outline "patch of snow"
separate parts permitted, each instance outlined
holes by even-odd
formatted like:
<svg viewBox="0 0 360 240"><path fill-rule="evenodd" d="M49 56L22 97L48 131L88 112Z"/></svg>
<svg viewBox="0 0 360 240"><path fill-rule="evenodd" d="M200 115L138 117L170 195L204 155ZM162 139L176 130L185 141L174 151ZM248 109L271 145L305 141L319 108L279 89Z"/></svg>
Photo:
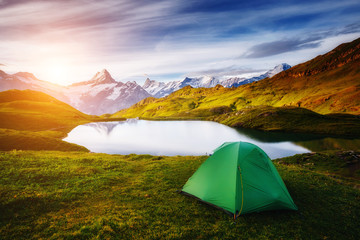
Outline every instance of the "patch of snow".
<svg viewBox="0 0 360 240"><path fill-rule="evenodd" d="M88 93L88 94L92 96L96 96L99 93L105 90L109 90L109 89L114 87L118 84L114 83L109 83L111 84L103 84L97 85L93 87L92 88Z"/></svg>
<svg viewBox="0 0 360 240"><path fill-rule="evenodd" d="M270 70L264 74L271 78L272 77L277 74L290 68L291 68L291 66L285 63L281 63L283 64L276 65L274 69Z"/></svg>
<svg viewBox="0 0 360 240"><path fill-rule="evenodd" d="M113 88L113 90L111 94L112 95L107 96L106 98L110 100L114 100L118 98L120 96L121 92L121 91L124 87L122 85L121 87L117 87Z"/></svg>

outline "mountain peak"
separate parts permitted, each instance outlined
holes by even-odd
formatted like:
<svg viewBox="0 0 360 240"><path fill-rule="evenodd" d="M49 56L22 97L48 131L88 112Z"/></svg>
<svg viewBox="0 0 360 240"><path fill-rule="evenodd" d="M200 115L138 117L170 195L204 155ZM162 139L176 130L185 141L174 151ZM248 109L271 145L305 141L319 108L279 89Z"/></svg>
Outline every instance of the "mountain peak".
<svg viewBox="0 0 360 240"><path fill-rule="evenodd" d="M98 72L88 81L81 82L70 85L72 86L89 85L89 84L94 85L104 84L115 83L119 83L115 81L110 74L106 69L104 69L99 72Z"/></svg>
<svg viewBox="0 0 360 240"><path fill-rule="evenodd" d="M152 79L147 78L145 82L142 87L145 88L143 89L150 88L159 87L165 85L165 83L163 82L159 82L155 80L150 80Z"/></svg>
<svg viewBox="0 0 360 240"><path fill-rule="evenodd" d="M105 69L104 69L99 72L98 71L95 75L89 82L96 84L112 83L116 83L116 82L112 77L109 72Z"/></svg>
<svg viewBox="0 0 360 240"><path fill-rule="evenodd" d="M292 67L290 65L286 63L281 63L283 64L279 64L282 65L284 70L286 70Z"/></svg>
<svg viewBox="0 0 360 240"><path fill-rule="evenodd" d="M291 68L292 67L288 64L286 63L282 63L280 64L275 66L275 67L264 74L265 77L269 77L270 78L281 72Z"/></svg>
<svg viewBox="0 0 360 240"><path fill-rule="evenodd" d="M100 73L104 74L108 74L110 73L106 70L108 69L103 68L105 69L102 69Z"/></svg>
<svg viewBox="0 0 360 240"><path fill-rule="evenodd" d="M129 87L133 87L140 86L135 82L137 81L128 81L124 84Z"/></svg>
<svg viewBox="0 0 360 240"><path fill-rule="evenodd" d="M146 79L143 86L146 86L151 85L152 81L152 80L149 79L151 78L146 78Z"/></svg>

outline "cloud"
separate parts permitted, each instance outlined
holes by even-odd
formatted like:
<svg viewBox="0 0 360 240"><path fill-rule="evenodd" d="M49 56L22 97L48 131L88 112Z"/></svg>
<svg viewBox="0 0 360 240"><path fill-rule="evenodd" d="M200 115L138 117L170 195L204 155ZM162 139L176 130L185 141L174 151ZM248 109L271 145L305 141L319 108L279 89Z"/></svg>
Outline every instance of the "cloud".
<svg viewBox="0 0 360 240"><path fill-rule="evenodd" d="M250 48L248 52L244 55L241 57L250 58L259 58L271 56L303 49L316 48L320 46L321 42L319 39L298 39L292 38L294 39L287 39L270 42L258 44Z"/></svg>
<svg viewBox="0 0 360 240"><path fill-rule="evenodd" d="M171 76L172 72L178 75L192 73L217 74L240 74L259 69L268 69L281 62L296 63L299 56L308 50L323 50L322 45L329 37L354 34L360 31L360 17L357 0L344 0L340 2L333 0L305 1L269 0L243 1L233 0L200 0L192 1L170 0L51 0L0 0L0 51L2 55L0 61L19 66L20 70L41 69L41 63L56 58L73 66L79 73L74 74L74 81L87 80L82 78L85 71L91 77L95 68L110 68L112 75L128 77L145 72L151 76ZM271 56L276 56L273 61L261 59ZM297 51L297 55L291 55L292 51Z"/></svg>
<svg viewBox="0 0 360 240"><path fill-rule="evenodd" d="M360 31L360 23L354 23L347 25L342 29L336 32L334 35L348 34L355 33L359 33Z"/></svg>
<svg viewBox="0 0 360 240"><path fill-rule="evenodd" d="M257 44L253 46L244 54L240 57L251 58L259 58L272 56L288 52L292 52L304 49L310 49L317 48L321 45L323 40L329 38L336 36L356 33L360 33L360 23L353 23L343 27L330 29L323 31L313 32L310 36L306 37L300 37L286 38L279 40Z"/></svg>

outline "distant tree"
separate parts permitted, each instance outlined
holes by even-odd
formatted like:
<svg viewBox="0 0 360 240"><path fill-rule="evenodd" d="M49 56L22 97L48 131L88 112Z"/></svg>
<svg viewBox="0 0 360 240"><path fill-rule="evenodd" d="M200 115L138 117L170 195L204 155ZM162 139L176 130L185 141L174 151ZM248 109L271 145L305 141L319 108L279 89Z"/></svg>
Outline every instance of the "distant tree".
<svg viewBox="0 0 360 240"><path fill-rule="evenodd" d="M192 109L196 108L196 103L194 101L190 103L189 102L188 106L191 110Z"/></svg>
<svg viewBox="0 0 360 240"><path fill-rule="evenodd" d="M235 106L235 102L231 104L230 103L230 108L234 111L238 110L237 109L236 104Z"/></svg>

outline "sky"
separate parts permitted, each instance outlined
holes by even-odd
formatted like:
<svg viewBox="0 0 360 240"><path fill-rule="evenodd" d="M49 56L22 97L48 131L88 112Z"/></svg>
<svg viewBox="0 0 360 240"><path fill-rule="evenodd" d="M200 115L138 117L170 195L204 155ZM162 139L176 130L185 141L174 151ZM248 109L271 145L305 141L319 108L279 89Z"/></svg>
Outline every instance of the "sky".
<svg viewBox="0 0 360 240"><path fill-rule="evenodd" d="M264 72L281 63L287 63L293 66L329 51L341 43L348 42L360 37L360 0L304 0L300 1L290 0L222 0L89 0L0 0L0 69L8 73L23 72L30 72L40 79L63 85L88 80L99 71L106 68L117 81L137 81L140 85L148 78L164 82L182 79L186 76L210 75L215 77L254 76Z"/></svg>

